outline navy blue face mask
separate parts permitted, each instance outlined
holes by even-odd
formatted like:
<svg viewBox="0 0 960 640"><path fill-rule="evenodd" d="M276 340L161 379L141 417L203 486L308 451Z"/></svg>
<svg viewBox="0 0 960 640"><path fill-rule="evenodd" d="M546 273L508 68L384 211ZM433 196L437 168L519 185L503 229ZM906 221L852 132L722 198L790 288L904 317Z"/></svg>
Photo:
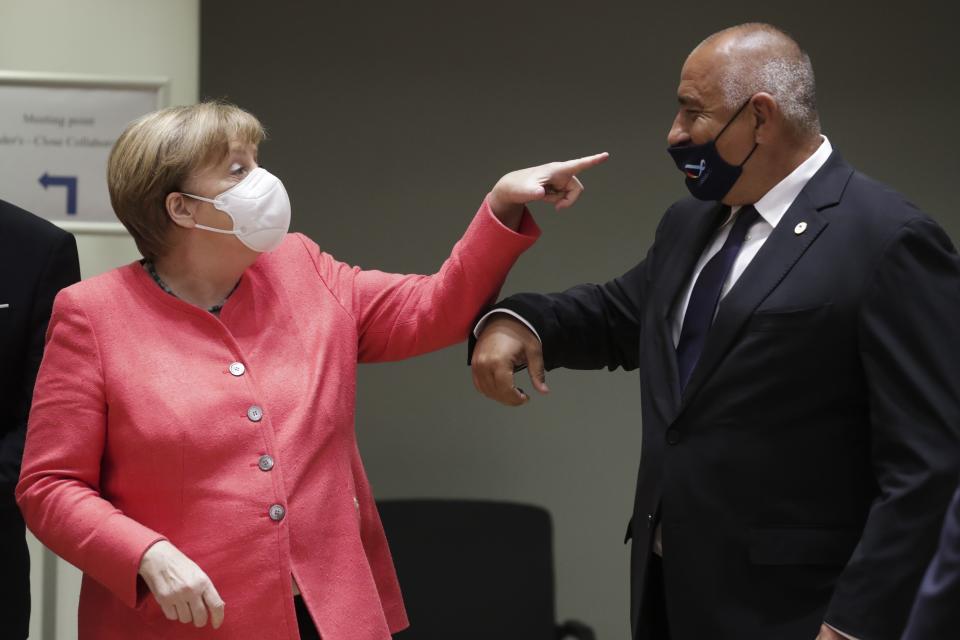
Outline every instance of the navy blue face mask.
<svg viewBox="0 0 960 640"><path fill-rule="evenodd" d="M740 165L731 165L722 158L716 149L716 142L719 138L750 102L749 98L727 123L714 139L699 145L679 145L669 147L667 151L673 158L678 168L686 174L686 185L691 194L699 200L712 201L721 201L733 187L741 175L743 166L753 154L757 147L757 143Z"/></svg>

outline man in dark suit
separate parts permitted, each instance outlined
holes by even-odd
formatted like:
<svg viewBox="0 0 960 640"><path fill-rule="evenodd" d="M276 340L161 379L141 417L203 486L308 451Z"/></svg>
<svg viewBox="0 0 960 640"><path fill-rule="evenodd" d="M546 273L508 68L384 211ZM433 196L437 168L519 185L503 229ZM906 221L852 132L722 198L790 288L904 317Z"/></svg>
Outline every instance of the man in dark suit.
<svg viewBox="0 0 960 640"><path fill-rule="evenodd" d="M937 552L924 578L905 632L902 640L938 640L960 636L960 489L958 489L949 508Z"/></svg>
<svg viewBox="0 0 960 640"><path fill-rule="evenodd" d="M519 294L502 301L478 323L472 360L475 386L485 395L511 405L523 404L528 397L512 383L515 368L528 365L535 389L545 393L544 369L638 369L641 381L643 442L632 522L631 621L634 639L897 640L901 635L960 470L960 262L947 235L929 218L894 192L853 170L820 134L811 61L793 39L770 25L748 23L713 35L692 51L683 68L678 93L680 108L668 136L669 150L695 198L678 201L664 215L646 258L625 274L602 285L584 284L555 295Z"/></svg>
<svg viewBox="0 0 960 640"><path fill-rule="evenodd" d="M42 357L46 331L54 297L64 287L79 281L80 276L75 237L50 223L6 202L0 201L0 363L0 396L5 412L0 424L0 564L3 568L0 584L0 627L3 637L18 640L27 639L30 613L29 561L24 522L14 500L14 489L18 481L28 417L37 371Z"/></svg>

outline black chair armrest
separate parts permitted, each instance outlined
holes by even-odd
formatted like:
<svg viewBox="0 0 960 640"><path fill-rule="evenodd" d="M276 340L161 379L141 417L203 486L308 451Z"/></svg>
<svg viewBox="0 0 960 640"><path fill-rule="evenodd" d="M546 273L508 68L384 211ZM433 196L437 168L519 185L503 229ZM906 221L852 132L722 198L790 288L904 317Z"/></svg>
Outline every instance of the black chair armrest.
<svg viewBox="0 0 960 640"><path fill-rule="evenodd" d="M568 639L581 640L595 640L595 633L590 627L578 621L570 620L565 622L557 627L557 640L564 640Z"/></svg>

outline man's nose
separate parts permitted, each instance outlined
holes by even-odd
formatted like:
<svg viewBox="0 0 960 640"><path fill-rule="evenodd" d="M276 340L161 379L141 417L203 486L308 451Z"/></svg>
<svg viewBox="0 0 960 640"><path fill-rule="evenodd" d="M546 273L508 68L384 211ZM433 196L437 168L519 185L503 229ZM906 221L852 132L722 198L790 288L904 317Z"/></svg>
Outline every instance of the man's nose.
<svg viewBox="0 0 960 640"><path fill-rule="evenodd" d="M668 134L667 142L669 146L675 146L688 143L690 140L690 136L683 127L678 114L674 121Z"/></svg>

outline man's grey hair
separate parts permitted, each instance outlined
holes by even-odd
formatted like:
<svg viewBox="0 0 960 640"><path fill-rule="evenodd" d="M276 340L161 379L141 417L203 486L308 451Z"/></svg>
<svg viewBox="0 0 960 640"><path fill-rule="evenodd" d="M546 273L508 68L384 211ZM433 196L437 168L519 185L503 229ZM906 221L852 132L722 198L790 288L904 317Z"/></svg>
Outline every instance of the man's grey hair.
<svg viewBox="0 0 960 640"><path fill-rule="evenodd" d="M802 136L820 134L820 124L816 101L816 92L814 72L809 56L792 37L772 25L757 23L749 23L730 28L712 36L708 40L729 32L737 32L742 35L728 65L724 65L721 72L720 85L726 107L733 110L740 108L751 96L761 92L769 93L776 101L786 121Z"/></svg>

